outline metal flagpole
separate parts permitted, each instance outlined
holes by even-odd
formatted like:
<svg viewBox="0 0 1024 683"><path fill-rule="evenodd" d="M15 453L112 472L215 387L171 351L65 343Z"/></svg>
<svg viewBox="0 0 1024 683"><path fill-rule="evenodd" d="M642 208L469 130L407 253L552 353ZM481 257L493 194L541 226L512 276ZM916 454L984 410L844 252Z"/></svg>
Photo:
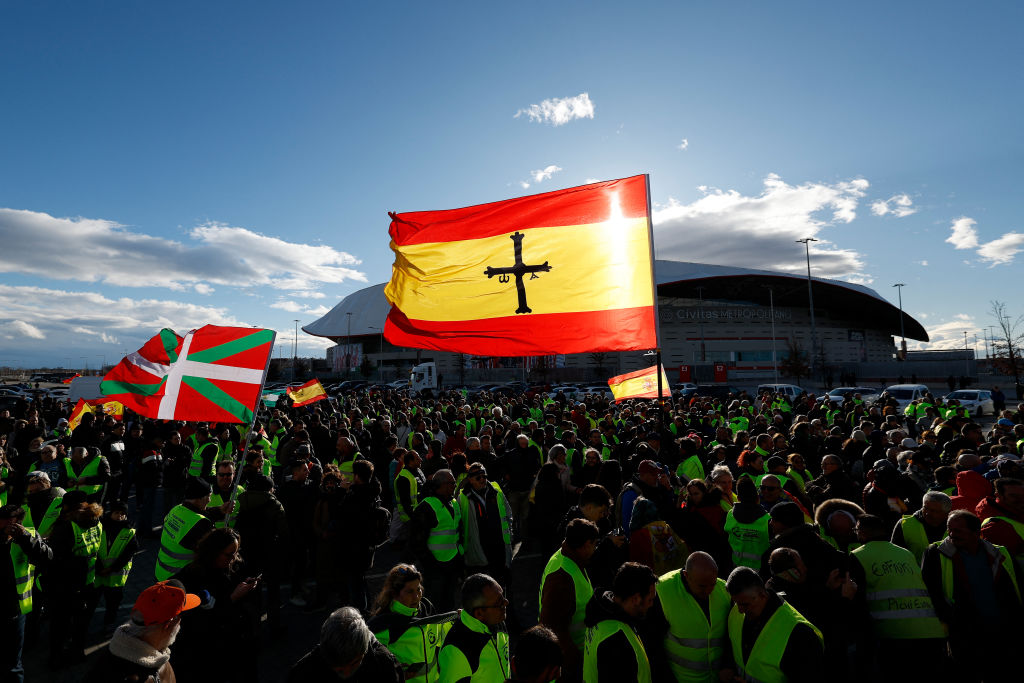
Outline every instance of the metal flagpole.
<svg viewBox="0 0 1024 683"><path fill-rule="evenodd" d="M659 426L664 426L664 407L662 373L662 360L660 342L660 318L658 306L658 298L655 271L655 257L651 203L650 180L650 175L644 173L647 205L647 219L649 243L649 249L653 303L655 322L656 346L655 353L656 359L658 416Z"/></svg>
<svg viewBox="0 0 1024 683"><path fill-rule="evenodd" d="M271 352L268 356L263 373L256 402L253 408L253 415L242 450L241 456L236 462L236 471L231 496L229 500L231 504L231 512L225 515L225 525L227 526L233 518L239 485L246 455L254 433L265 384L268 373L277 332L272 331L272 338L270 344Z"/></svg>

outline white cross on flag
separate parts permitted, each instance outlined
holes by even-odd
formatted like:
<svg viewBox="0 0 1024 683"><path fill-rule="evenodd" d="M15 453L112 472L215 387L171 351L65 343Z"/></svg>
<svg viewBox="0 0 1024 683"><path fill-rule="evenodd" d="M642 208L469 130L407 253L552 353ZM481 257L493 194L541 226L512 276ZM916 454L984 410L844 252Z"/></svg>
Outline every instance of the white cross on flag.
<svg viewBox="0 0 1024 683"><path fill-rule="evenodd" d="M104 377L100 390L104 395L115 399L142 416L167 420L250 423L257 405L276 336L274 331L266 329L207 325L199 329L188 332L184 338L165 328L136 352L128 355Z"/></svg>

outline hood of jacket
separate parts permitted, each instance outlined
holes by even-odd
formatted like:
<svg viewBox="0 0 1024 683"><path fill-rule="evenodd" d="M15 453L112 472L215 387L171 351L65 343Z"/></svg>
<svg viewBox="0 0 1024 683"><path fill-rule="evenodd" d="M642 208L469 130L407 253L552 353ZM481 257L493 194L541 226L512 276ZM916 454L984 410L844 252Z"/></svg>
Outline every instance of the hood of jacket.
<svg viewBox="0 0 1024 683"><path fill-rule="evenodd" d="M137 665L154 671L159 669L170 659L170 649L157 650L143 640L129 635L128 630L129 624L124 624L115 631L108 646L111 654L119 658Z"/></svg>
<svg viewBox="0 0 1024 683"><path fill-rule="evenodd" d="M733 505L732 511L736 521L745 524L749 524L768 514L760 503L748 503L738 502Z"/></svg>
<svg viewBox="0 0 1024 683"><path fill-rule="evenodd" d="M614 619L631 624L635 621L615 602L611 591L605 591L594 594L586 606L584 619L586 627L593 627L603 620Z"/></svg>
<svg viewBox="0 0 1024 683"><path fill-rule="evenodd" d="M959 472L956 477L956 483L958 495L957 497L975 501L975 504L990 494L992 490L992 484L980 474L972 470Z"/></svg>
<svg viewBox="0 0 1024 683"><path fill-rule="evenodd" d="M827 529L827 521L830 516L838 511L845 511L851 514L855 518L865 513L861 507L845 499L833 498L822 502L817 508L815 512L815 522L823 529Z"/></svg>

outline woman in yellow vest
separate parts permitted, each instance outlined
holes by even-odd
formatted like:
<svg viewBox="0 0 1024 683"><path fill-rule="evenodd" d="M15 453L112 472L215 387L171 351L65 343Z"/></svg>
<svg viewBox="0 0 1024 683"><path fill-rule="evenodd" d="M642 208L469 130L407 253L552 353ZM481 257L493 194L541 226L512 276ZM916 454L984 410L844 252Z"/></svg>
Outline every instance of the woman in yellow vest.
<svg viewBox="0 0 1024 683"><path fill-rule="evenodd" d="M134 528L128 523L126 502L115 501L110 504L110 510L101 522L101 539L97 557L96 584L105 602L104 628L109 631L117 625L117 613L124 594L124 589L133 564L132 560L139 547Z"/></svg>
<svg viewBox="0 0 1024 683"><path fill-rule="evenodd" d="M413 565L398 564L389 571L382 589L376 599L368 625L376 638L394 654L405 674L405 680L420 683L431 683L439 680L437 665L437 653L452 622L450 619L428 620L432 609L429 602L423 598L424 591L421 573Z"/></svg>

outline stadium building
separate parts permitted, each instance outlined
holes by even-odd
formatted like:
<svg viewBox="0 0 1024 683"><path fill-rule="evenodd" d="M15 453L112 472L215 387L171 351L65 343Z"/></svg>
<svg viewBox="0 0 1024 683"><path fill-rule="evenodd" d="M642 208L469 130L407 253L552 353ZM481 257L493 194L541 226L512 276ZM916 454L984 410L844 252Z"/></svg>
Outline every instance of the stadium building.
<svg viewBox="0 0 1024 683"><path fill-rule="evenodd" d="M742 380L772 381L778 365L782 377L791 354L810 360L812 345L812 325L807 278L797 274L686 262L657 260L655 269L663 362L672 381L691 379L700 382ZM306 333L331 339L338 345L328 349L328 359L337 373L359 367L365 355L382 381L404 376L416 362L435 361L446 384L505 380L515 378L550 381L604 381L608 376L652 365L652 359L641 352L632 352L524 358L494 358L394 347L383 339L382 332L389 307L382 283L352 293L320 319L302 328ZM812 278L816 364L834 375L869 365L883 366L893 362L901 329L906 338L926 342L929 336L921 324L866 286L835 280Z"/></svg>

